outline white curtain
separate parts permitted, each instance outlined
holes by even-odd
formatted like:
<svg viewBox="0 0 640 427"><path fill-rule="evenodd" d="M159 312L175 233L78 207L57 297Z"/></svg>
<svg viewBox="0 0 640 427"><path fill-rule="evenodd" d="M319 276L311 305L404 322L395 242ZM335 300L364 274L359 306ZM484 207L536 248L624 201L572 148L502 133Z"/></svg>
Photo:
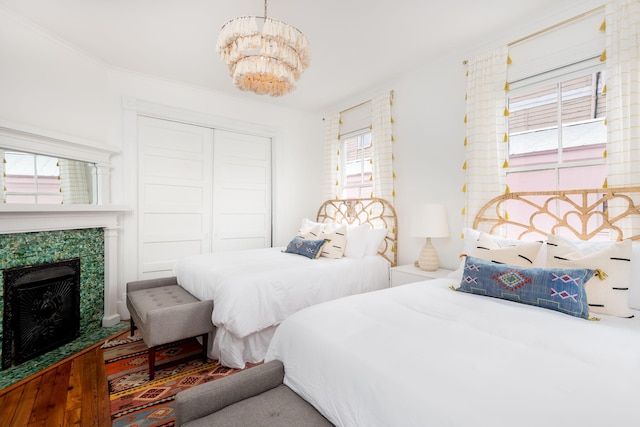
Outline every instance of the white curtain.
<svg viewBox="0 0 640 427"><path fill-rule="evenodd" d="M91 203L88 184L86 165L84 162L65 159L59 159L58 163L59 167L61 183L61 188L64 204L87 204Z"/></svg>
<svg viewBox="0 0 640 427"><path fill-rule="evenodd" d="M340 162L340 113L337 113L325 119L324 128L324 167L323 190L323 195L326 200L332 200L342 198L339 192Z"/></svg>
<svg viewBox="0 0 640 427"><path fill-rule="evenodd" d="M606 5L606 76L607 128L607 186L611 188L626 186L640 186L640 2L636 0L614 0ZM640 219L631 217L617 223L625 237L636 233L640 228ZM625 202L614 199L609 203L608 214L611 219L624 212L628 207Z"/></svg>
<svg viewBox="0 0 640 427"><path fill-rule="evenodd" d="M6 178L5 159L4 150L0 149L0 203L6 203Z"/></svg>
<svg viewBox="0 0 640 427"><path fill-rule="evenodd" d="M618 0L609 2L606 6L606 83L607 111L606 115L607 125L607 187L634 186L640 185L640 2L636 0Z"/></svg>
<svg viewBox="0 0 640 427"><path fill-rule="evenodd" d="M507 158L506 119L507 114L505 86L507 78L508 47L504 46L470 59L467 67L466 122L466 160L464 166L466 173L466 181L463 189L466 193L466 202L464 211L466 227L472 227L474 218L482 206L491 199L507 191L505 162Z"/></svg>
<svg viewBox="0 0 640 427"><path fill-rule="evenodd" d="M381 198L386 200L393 204L393 200L395 195L394 188L393 149L393 119L391 110L393 97L393 92L390 92L371 100L372 122L371 128L372 148L372 179L373 189L371 197Z"/></svg>

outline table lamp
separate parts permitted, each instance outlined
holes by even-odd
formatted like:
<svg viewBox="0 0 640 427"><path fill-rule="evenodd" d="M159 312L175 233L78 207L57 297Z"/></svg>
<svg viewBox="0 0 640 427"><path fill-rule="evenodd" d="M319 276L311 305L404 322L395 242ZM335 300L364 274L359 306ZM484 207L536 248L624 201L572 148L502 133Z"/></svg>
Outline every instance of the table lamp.
<svg viewBox="0 0 640 427"><path fill-rule="evenodd" d="M439 260L437 252L431 242L431 238L449 237L449 230L448 219L445 206L441 204L429 204L423 204L419 207L413 220L412 229L414 236L427 238L421 252L416 265L421 269L427 271L436 271L439 267Z"/></svg>

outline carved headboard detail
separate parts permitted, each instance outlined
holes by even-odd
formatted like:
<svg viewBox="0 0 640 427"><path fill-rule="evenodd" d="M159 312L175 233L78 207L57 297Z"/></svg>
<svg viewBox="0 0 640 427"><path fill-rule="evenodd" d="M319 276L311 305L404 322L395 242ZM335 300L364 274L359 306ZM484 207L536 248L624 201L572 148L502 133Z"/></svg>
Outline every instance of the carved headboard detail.
<svg viewBox="0 0 640 427"><path fill-rule="evenodd" d="M379 249L379 254L390 262L392 266L397 266L397 216L394 208L388 201L378 198L365 198L361 199L346 199L328 200L323 203L319 209L317 215L317 221L323 223L333 222L358 225L365 224L370 224L373 229L387 229L387 235L384 240Z"/></svg>
<svg viewBox="0 0 640 427"><path fill-rule="evenodd" d="M473 228L492 234L499 234L514 238L531 240L544 238L550 233L581 240L620 240L628 238L640 241L640 234L632 232L640 222L640 187L623 187L619 188L556 191L516 192L502 195L493 199L484 205L475 217Z"/></svg>

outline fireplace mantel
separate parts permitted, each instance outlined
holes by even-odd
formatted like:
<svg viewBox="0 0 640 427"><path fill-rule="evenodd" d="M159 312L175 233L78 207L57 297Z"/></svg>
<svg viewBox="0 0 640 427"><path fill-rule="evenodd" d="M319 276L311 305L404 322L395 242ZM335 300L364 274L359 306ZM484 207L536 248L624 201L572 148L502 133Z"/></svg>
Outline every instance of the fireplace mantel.
<svg viewBox="0 0 640 427"><path fill-rule="evenodd" d="M6 204L0 207L0 233L4 234L13 233L46 231L57 230L87 228L118 228L118 216L130 210L126 207L118 205L50 205Z"/></svg>
<svg viewBox="0 0 640 427"><path fill-rule="evenodd" d="M118 278L118 235L120 216L130 211L127 207L119 205L33 205L5 204L0 207L0 234L7 234L95 228L104 228L104 311L102 325L106 327L115 325L121 320L117 310Z"/></svg>

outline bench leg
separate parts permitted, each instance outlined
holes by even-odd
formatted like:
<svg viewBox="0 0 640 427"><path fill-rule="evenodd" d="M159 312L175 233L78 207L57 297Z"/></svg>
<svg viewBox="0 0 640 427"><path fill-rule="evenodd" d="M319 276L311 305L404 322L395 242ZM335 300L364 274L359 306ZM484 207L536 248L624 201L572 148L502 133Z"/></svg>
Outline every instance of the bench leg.
<svg viewBox="0 0 640 427"><path fill-rule="evenodd" d="M133 318L131 316L130 321L130 336L132 336L134 335L134 331L136 327L135 327Z"/></svg>
<svg viewBox="0 0 640 427"><path fill-rule="evenodd" d="M148 352L149 374L149 380L153 380L154 379L155 371L155 359L156 347L150 347Z"/></svg>
<svg viewBox="0 0 640 427"><path fill-rule="evenodd" d="M208 361L207 353L208 347L208 333L206 333L202 335L202 341L203 351L202 355L203 359L203 363L205 363L205 365Z"/></svg>

